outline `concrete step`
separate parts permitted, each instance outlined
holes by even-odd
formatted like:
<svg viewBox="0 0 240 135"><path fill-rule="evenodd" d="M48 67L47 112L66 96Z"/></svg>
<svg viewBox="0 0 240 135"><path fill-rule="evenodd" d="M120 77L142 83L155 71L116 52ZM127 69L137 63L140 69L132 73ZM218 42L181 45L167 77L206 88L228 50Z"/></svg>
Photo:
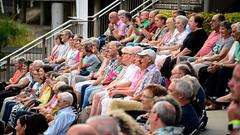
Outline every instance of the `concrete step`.
<svg viewBox="0 0 240 135"><path fill-rule="evenodd" d="M181 9L185 11L193 11L195 12L202 11L202 5L196 4L197 5L182 4L181 5ZM158 3L154 5L155 10L156 9L171 10L176 10L178 9L178 5L176 4L166 4Z"/></svg>
<svg viewBox="0 0 240 135"><path fill-rule="evenodd" d="M203 2L200 0L181 0L181 4L200 4ZM168 4L177 4L178 2L178 0L159 0L159 3Z"/></svg>

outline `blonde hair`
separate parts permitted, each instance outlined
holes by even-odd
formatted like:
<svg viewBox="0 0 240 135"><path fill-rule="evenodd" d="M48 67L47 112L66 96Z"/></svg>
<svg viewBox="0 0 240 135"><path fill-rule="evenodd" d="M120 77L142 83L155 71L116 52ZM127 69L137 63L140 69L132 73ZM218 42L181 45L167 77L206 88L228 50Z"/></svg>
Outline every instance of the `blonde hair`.
<svg viewBox="0 0 240 135"><path fill-rule="evenodd" d="M146 131L138 125L138 124L132 117L127 114L122 110L114 110L109 113L109 115L113 117L117 122L118 123L122 133L129 135L145 135L146 133Z"/></svg>

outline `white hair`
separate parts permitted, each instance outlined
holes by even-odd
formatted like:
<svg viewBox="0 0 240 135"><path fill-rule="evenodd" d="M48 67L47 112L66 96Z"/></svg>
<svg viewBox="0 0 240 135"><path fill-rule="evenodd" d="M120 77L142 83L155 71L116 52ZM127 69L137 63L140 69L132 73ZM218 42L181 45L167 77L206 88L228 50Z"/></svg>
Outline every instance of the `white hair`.
<svg viewBox="0 0 240 135"><path fill-rule="evenodd" d="M193 90L192 86L190 82L186 80L175 79L171 80L175 83L175 88L177 93L182 94L184 97L184 99L191 100L192 100L193 94Z"/></svg>
<svg viewBox="0 0 240 135"><path fill-rule="evenodd" d="M184 15L180 15L175 18L181 20L182 23L185 27L188 23L188 21L187 17L183 16Z"/></svg>
<svg viewBox="0 0 240 135"><path fill-rule="evenodd" d="M236 28L238 33L239 31L240 33L240 22L238 22L231 25L232 28Z"/></svg>
<svg viewBox="0 0 240 135"><path fill-rule="evenodd" d="M195 97L197 94L201 86L197 78L189 75L186 75L181 78L182 79L188 81L191 83L193 90L193 96Z"/></svg>
<svg viewBox="0 0 240 135"><path fill-rule="evenodd" d="M58 96L60 96L63 101L68 101L70 103L70 107L71 106L73 102L73 98L72 94L71 94L68 92L61 92L63 93L59 93Z"/></svg>
<svg viewBox="0 0 240 135"><path fill-rule="evenodd" d="M41 60L34 60L33 63L34 66L37 66L42 67L44 64L45 63Z"/></svg>

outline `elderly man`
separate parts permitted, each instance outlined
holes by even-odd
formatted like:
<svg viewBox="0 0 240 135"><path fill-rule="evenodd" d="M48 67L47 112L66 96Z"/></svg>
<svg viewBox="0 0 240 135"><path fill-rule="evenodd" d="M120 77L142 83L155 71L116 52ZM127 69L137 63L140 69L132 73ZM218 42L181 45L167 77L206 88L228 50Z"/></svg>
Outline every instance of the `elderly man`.
<svg viewBox="0 0 240 135"><path fill-rule="evenodd" d="M193 95L193 89L190 82L185 80L173 79L168 89L169 95L173 96L180 104L182 108L182 117L180 121L180 124L184 126L185 128L183 133L186 134L190 134L193 130L198 128L199 124L199 120L195 111L191 103Z"/></svg>
<svg viewBox="0 0 240 135"><path fill-rule="evenodd" d="M88 86L90 85L97 86L102 80L104 76L108 76L110 71L114 69L118 62L117 57L118 51L118 47L121 46L121 43L117 41L111 41L109 44L108 49L108 53L109 51L108 55L110 60L108 65L106 65L106 68L104 72L104 75L100 76L97 77L97 80L89 80L82 82L80 82L75 85L75 89L77 94L78 100L79 103L80 99L80 97L82 101L80 105L81 106L83 102L83 98L85 91L85 90ZM85 87L85 89L81 90L83 89L81 88L83 88ZM81 97L82 95L82 99Z"/></svg>
<svg viewBox="0 0 240 135"><path fill-rule="evenodd" d="M146 14L147 12L146 11L142 12L140 18L140 22L138 24L139 28L133 27L133 29L136 35L139 35L139 38L134 42L140 42L143 38L147 38L145 40L145 42L151 39L153 36L158 27L155 24L155 17L158 13L158 11L156 10L149 12L149 17L147 18ZM150 22L151 23L147 26L145 26L145 22L146 24L149 20ZM144 19L148 19L147 21Z"/></svg>
<svg viewBox="0 0 240 135"><path fill-rule="evenodd" d="M66 134L67 135L99 135L95 129L89 125L85 124L77 124L79 125L75 125L70 128Z"/></svg>
<svg viewBox="0 0 240 135"><path fill-rule="evenodd" d="M239 135L240 133L240 100L240 64L237 64L235 68L234 69L233 73L232 78L229 82L229 87L231 90L231 96L232 100L230 106L228 107L228 111L229 123L228 128L231 133L231 135Z"/></svg>
<svg viewBox="0 0 240 135"><path fill-rule="evenodd" d="M153 107L150 113L149 119L150 125L150 130L154 135L169 134L181 134L181 130L177 129L179 128L174 126L176 126L176 118L179 112L177 112L174 106L174 105L167 101L158 101Z"/></svg>
<svg viewBox="0 0 240 135"><path fill-rule="evenodd" d="M109 15L109 22L107 31L103 34L107 36L112 36L118 40L121 40L124 36L125 38L126 34L125 30L127 29L127 25L120 21L119 20L118 13L114 11L115 12L111 12Z"/></svg>
<svg viewBox="0 0 240 135"><path fill-rule="evenodd" d="M58 112L53 121L47 130L44 134L45 135L65 135L67 131L68 127L69 128L76 118L76 116L74 112L73 111L71 106L73 102L73 98L72 94L71 94L67 92L63 92L58 94L58 100L57 107L59 111Z"/></svg>
<svg viewBox="0 0 240 135"><path fill-rule="evenodd" d="M116 121L112 117L108 116L95 116L90 118L89 118L86 123L94 128L99 134L100 135L118 135L118 125Z"/></svg>
<svg viewBox="0 0 240 135"><path fill-rule="evenodd" d="M113 110L117 109L132 110L142 110L142 107L140 106L135 106L137 105L133 102L135 101L139 101L141 97L144 86L148 84L161 84L162 79L161 74L157 67L155 66L154 62L156 57L156 53L152 50L151 49L148 49L144 50L140 53L138 53L138 59L141 66L140 66L142 73L141 72L137 75L139 76L143 75L135 82L133 82L136 88L133 89L132 92L131 96L129 95L123 99L122 100L118 99L114 99L105 101L101 101L104 103L101 105L105 106L107 103L105 102L109 102L108 110L110 112Z"/></svg>

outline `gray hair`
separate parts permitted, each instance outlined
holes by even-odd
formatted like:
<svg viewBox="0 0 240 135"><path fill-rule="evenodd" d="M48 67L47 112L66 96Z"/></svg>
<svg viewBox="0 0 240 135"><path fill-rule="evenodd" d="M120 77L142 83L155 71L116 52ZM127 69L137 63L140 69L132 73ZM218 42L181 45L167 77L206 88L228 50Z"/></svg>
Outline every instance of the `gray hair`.
<svg viewBox="0 0 240 135"><path fill-rule="evenodd" d="M118 41L112 41L108 44L111 45L117 46L115 47L118 48L122 46L122 44Z"/></svg>
<svg viewBox="0 0 240 135"><path fill-rule="evenodd" d="M93 44L97 46L98 48L99 46L99 39L95 37L92 37L88 39L93 43L91 44Z"/></svg>
<svg viewBox="0 0 240 135"><path fill-rule="evenodd" d="M167 101L173 105L176 111L176 115L175 124L178 125L181 119L182 113L182 109L179 102L173 97L169 95L165 95L167 96L163 96L154 98L155 103L159 102L160 101Z"/></svg>
<svg viewBox="0 0 240 135"><path fill-rule="evenodd" d="M65 82L63 83L67 84L69 83L68 77L64 75L61 75L55 78L59 81Z"/></svg>
<svg viewBox="0 0 240 135"><path fill-rule="evenodd" d="M60 96L63 101L68 101L70 105L71 106L73 102L73 98L72 94L71 94L68 92L61 92L63 93L59 93L58 96Z"/></svg>
<svg viewBox="0 0 240 135"><path fill-rule="evenodd" d="M159 117L163 123L167 126L175 126L176 124L176 114L177 116L175 108L172 104L167 101L160 101L156 103L153 107L152 111L153 111L158 114Z"/></svg>
<svg viewBox="0 0 240 135"><path fill-rule="evenodd" d="M184 26L185 28L188 23L188 20L186 16L180 15L175 18L178 19L182 22L182 23Z"/></svg>
<svg viewBox="0 0 240 135"><path fill-rule="evenodd" d="M91 117L85 122L95 128L100 135L110 134L113 135L118 135L118 125L114 118L113 118L109 116L93 116L95 117Z"/></svg>
<svg viewBox="0 0 240 135"><path fill-rule="evenodd" d="M235 28L237 29L237 32L240 32L240 22L236 22L238 23L235 23L231 25L232 29Z"/></svg>
<svg viewBox="0 0 240 135"><path fill-rule="evenodd" d="M195 98L201 86L197 78L189 75L186 75L181 78L182 79L188 81L189 81L192 86L193 90L193 95Z"/></svg>
<svg viewBox="0 0 240 135"><path fill-rule="evenodd" d="M17 57L16 63L18 64L22 64L27 60L23 57L19 57L18 59Z"/></svg>
<svg viewBox="0 0 240 135"><path fill-rule="evenodd" d="M34 67L39 67L39 68L43 66L44 64L45 63L41 60L34 60L33 63Z"/></svg>
<svg viewBox="0 0 240 135"><path fill-rule="evenodd" d="M69 39L73 34L71 30L67 29L62 32L65 32L67 35Z"/></svg>
<svg viewBox="0 0 240 135"><path fill-rule="evenodd" d="M119 10L118 12L118 16L120 16L126 13L128 11L124 10Z"/></svg>
<svg viewBox="0 0 240 135"><path fill-rule="evenodd" d="M66 85L66 83L62 81L57 82L53 87L53 90L59 91L59 87L64 86L62 85Z"/></svg>
<svg viewBox="0 0 240 135"><path fill-rule="evenodd" d="M177 93L182 94L184 97L184 99L189 100L191 101L193 96L193 90L192 86L190 82L186 80L175 79L171 80L175 83L175 88Z"/></svg>

